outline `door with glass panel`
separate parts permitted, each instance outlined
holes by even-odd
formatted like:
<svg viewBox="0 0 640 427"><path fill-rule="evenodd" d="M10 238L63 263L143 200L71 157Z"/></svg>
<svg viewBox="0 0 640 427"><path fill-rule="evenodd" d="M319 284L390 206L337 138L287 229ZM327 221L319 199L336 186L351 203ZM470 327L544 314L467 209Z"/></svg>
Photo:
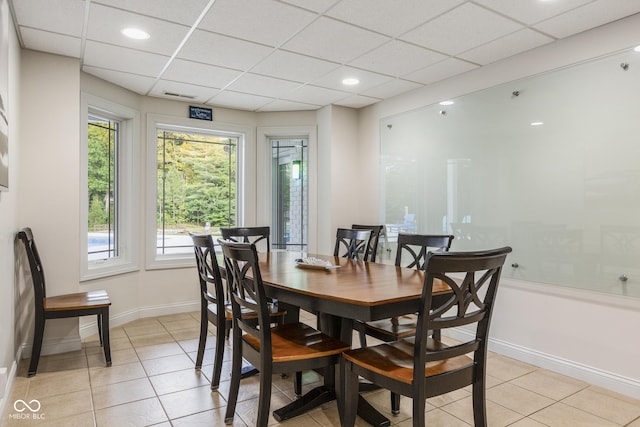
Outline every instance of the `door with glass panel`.
<svg viewBox="0 0 640 427"><path fill-rule="evenodd" d="M308 138L270 138L271 156L271 241L273 249L281 249L306 251L308 242Z"/></svg>

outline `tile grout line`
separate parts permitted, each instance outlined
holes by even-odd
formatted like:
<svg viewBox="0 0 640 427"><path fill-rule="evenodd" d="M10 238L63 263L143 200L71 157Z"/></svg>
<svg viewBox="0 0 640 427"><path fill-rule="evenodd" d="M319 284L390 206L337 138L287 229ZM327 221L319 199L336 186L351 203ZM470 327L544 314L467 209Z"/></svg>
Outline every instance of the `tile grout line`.
<svg viewBox="0 0 640 427"><path fill-rule="evenodd" d="M531 417L541 412L550 407L559 403L567 407L585 414L596 419L612 422L602 416L583 409L566 402L566 400L571 398L588 389L594 385L588 384L580 384L578 389L566 395L562 393L556 393L557 395L562 397L556 399L542 394L538 391L523 387L513 382L516 381L526 376L536 372L544 373L549 371L530 365L536 369L503 381L496 377L500 382L489 388L487 390L507 384L518 388L525 391L550 400L552 402L527 415L523 415L517 411L513 410L494 400L486 399L498 407L512 412L520 417L518 420L509 423L506 425L512 425L527 420L545 425L546 424ZM123 324L122 330L123 334L123 338L126 337L131 349L135 355L135 360L142 366L142 370L144 373L144 377L140 377L140 379L145 379L151 386L153 393L153 397L146 398L111 406L107 408L119 406L152 398L156 399L163 411L165 422L169 425L175 425L175 421L192 416L206 413L212 410L224 410L226 403L226 399L220 394L219 399L220 405L213 408L199 410L200 408L195 409L193 413L176 417L173 419L170 418L166 408L161 399L161 395L158 394L159 390L155 387L151 381L150 371L145 366L138 351L138 349L153 345L155 344L143 345L140 347L136 347L131 340L131 338L125 329ZM187 349L191 347L187 342L193 339L183 339L183 344L181 344L177 337L191 336L191 333L187 332L192 327L186 327L182 328L186 323L172 325L175 327L180 328L173 331L177 334L175 335L167 328L173 326L169 324L171 319L167 319L164 323L157 318L148 318L153 320L158 324L162 325L161 329L171 337L171 341L167 342L173 345L177 344L179 349L179 356L183 357L186 356L191 362L192 360ZM81 358L86 364L86 372L88 379L90 394L92 415L94 427L98 425L98 421L96 405L96 395L94 395L94 387L98 387L93 381L97 378L92 378L91 374L92 368L90 363L90 359L95 359L94 355L99 353L95 353L89 354L86 347L87 342L83 341L82 346L83 353ZM442 406L437 406L433 409L439 409L451 417L467 425L468 425L465 421L449 411L443 409L461 399L456 399ZM31 379L27 379L23 392L25 399L29 397L29 393L33 390L36 390L32 387L37 383L32 383ZM630 426L636 423L640 420L640 416L635 416L634 412L627 413L633 418L628 422L624 422L624 424L615 424L622 426ZM251 417L250 412L244 413L237 413L236 414L237 419L243 423L249 425L244 418ZM321 420L316 418L313 414L309 414L309 421L313 421L313 425L321 425L325 424ZM58 358L54 358L51 362L50 369L59 369L63 364L58 362ZM287 391L274 383L275 390L277 390L289 399ZM633 406L633 402L622 399L618 399L614 396L610 396L613 400L629 403ZM210 381L208 376L202 370L201 373L205 382ZM133 380L122 380L115 383L105 384L108 386ZM155 334L153 332L140 335L140 337L144 337ZM200 386L189 387L189 389L196 388L200 388L205 386L199 385ZM47 381L55 381L55 378L51 379L47 377ZM191 312L190 316L196 321L200 319L195 319ZM184 320L188 320L186 319L175 319L175 321ZM78 363L74 361L73 365L78 365ZM161 359L166 356L159 357L156 359ZM392 421L393 425L399 424ZM508 361L512 359L508 358L504 359ZM59 371L54 371L51 372L54 374ZM155 415L160 415L157 411ZM178 372L176 371L170 371L169 373L174 372ZM77 416L82 414L73 414ZM95 350L93 346L91 350ZM281 425L277 423L273 425ZM86 415L86 412L81 413ZM516 363L514 367L518 366ZM160 369L162 372L164 368ZM565 391L567 389L560 389ZM154 328L148 328L152 330ZM95 366L97 372L97 366ZM247 399L249 402L251 399ZM4 423L0 423L4 426ZM170 394L175 392L165 394ZM104 368L108 369L112 368Z"/></svg>

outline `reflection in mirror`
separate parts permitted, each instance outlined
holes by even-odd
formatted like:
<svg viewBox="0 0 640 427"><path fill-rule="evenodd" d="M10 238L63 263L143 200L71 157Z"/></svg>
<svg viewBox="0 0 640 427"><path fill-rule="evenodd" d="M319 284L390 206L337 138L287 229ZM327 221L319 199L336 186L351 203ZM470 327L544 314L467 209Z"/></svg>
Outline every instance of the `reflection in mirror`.
<svg viewBox="0 0 640 427"><path fill-rule="evenodd" d="M463 96L446 105L437 104L382 119L380 126L383 175L382 197L388 239L392 243L398 232L456 235L451 250L475 250L510 245L514 248L503 275L518 279L640 297L640 53L631 50Z"/></svg>

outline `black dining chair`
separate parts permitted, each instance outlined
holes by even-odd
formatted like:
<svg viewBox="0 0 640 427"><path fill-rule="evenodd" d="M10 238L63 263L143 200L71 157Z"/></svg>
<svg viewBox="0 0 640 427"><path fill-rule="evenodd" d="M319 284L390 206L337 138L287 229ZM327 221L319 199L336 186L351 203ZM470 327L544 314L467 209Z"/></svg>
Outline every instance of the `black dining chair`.
<svg viewBox="0 0 640 427"><path fill-rule="evenodd" d="M378 253L379 240L382 235L384 229L384 225L371 225L353 224L350 229L361 230L370 230L371 234L367 251L363 258L365 261L376 262L377 257Z"/></svg>
<svg viewBox="0 0 640 427"><path fill-rule="evenodd" d="M341 426L353 427L356 420L355 411L347 409L357 406L359 395L358 377L362 377L397 394L413 398L413 426L425 426L425 402L427 398L443 394L471 385L475 426L487 426L485 388L487 350L491 317L503 265L507 256L511 251L510 246L493 250L470 252L429 253L426 260L424 283L415 337L352 350L343 353L340 374L344 399L339 405ZM430 336L429 331L463 327L472 331L469 339L458 344L450 345ZM453 291L443 305L433 310L432 286L436 279L445 282Z"/></svg>
<svg viewBox="0 0 640 427"><path fill-rule="evenodd" d="M365 261L369 254L369 247L371 236L371 229L352 229L338 228L336 234L336 239L334 249L334 256L340 256L360 261L362 253Z"/></svg>
<svg viewBox="0 0 640 427"><path fill-rule="evenodd" d="M246 243L236 243L220 240L230 284L233 316L233 344L232 375L225 417L225 424L232 424L234 416L240 382L240 371L243 357L260 370L260 389L257 414L257 426L263 427L268 425L272 382L272 373L287 373L328 367L338 363L341 353L351 347L301 322L271 326L268 307L269 301L266 295L260 271L257 252L254 244ZM247 322L242 313L247 310L254 311L257 315L257 322Z"/></svg>
<svg viewBox="0 0 640 427"><path fill-rule="evenodd" d="M397 243L397 249L395 261L395 265L399 267L413 268L421 270L424 269L428 252L445 252L449 251L454 235L446 235L409 234L399 233ZM364 323L362 327L358 327L360 340L362 346L366 346L366 336L368 335L383 341L392 341L415 334L417 316L409 314L401 317L386 319Z"/></svg>
<svg viewBox="0 0 640 427"><path fill-rule="evenodd" d="M212 236L207 234L198 235L190 233L193 243L200 288L201 312L199 342L195 365L196 370L201 369L205 350L209 322L216 327L216 343L211 384L211 390L217 390L220 382L225 344L225 336L229 336L229 331L232 326L232 310L231 305L227 300L220 267L216 256L215 247ZM278 309L277 305L269 304L269 315L272 322L281 322L286 312ZM242 315L249 321L255 321L257 317L256 312L245 310ZM254 374L258 371L250 368L242 370L243 378Z"/></svg>
<svg viewBox="0 0 640 427"><path fill-rule="evenodd" d="M107 292L103 290L92 291L52 296L47 296L44 270L33 235L31 228L27 227L17 233L17 237L24 245L29 264L34 291L34 312L35 322L32 351L28 372L29 377L35 376L36 374L42 347L45 325L47 319L69 318L92 315L96 315L99 339L104 351L106 366L112 366L110 349L109 326L109 310L111 303Z"/></svg>
<svg viewBox="0 0 640 427"><path fill-rule="evenodd" d="M429 251L438 252L448 252L455 236L451 235L432 235L399 233L398 235L395 265L423 270L426 264L427 255ZM414 336L416 332L417 320L417 315L413 314L406 315L368 322L354 321L354 330L358 331L361 346L367 346L367 335L385 342L395 341L399 339ZM391 401L392 413L396 415L400 413L400 396L391 392ZM433 334L436 339L440 339L440 331L435 330Z"/></svg>
<svg viewBox="0 0 640 427"><path fill-rule="evenodd" d="M334 250L334 256L342 256L342 257L356 260L360 260L362 254L363 260L366 261L369 255L369 249L371 236L372 232L371 229L353 229L337 228ZM316 328L321 329L321 319L317 312L315 312L317 319Z"/></svg>
<svg viewBox="0 0 640 427"><path fill-rule="evenodd" d="M232 324L231 307L226 304L225 292L221 274L214 247L214 243L211 235L196 235L190 233L193 243L200 288L200 328L199 341L195 365L196 370L200 370L203 362L209 323L213 324L216 328L216 343L211 384L211 390L217 390L219 386L222 367L226 331L230 330Z"/></svg>
<svg viewBox="0 0 640 427"><path fill-rule="evenodd" d="M270 242L270 226L258 226L256 227L220 227L221 235L223 239L235 242L252 243L256 244L256 247L265 248L265 252L270 252L271 247Z"/></svg>
<svg viewBox="0 0 640 427"><path fill-rule="evenodd" d="M271 247L270 242L270 226L253 226L251 227L220 227L220 232L223 239L234 242L253 243L258 247L262 248L266 252L270 252ZM225 277L226 271L223 268L222 273L223 280ZM230 329L226 331L227 338L229 337Z"/></svg>
<svg viewBox="0 0 640 427"><path fill-rule="evenodd" d="M395 266L404 266L408 268L415 268L420 270L424 270L428 252L448 252L455 236L451 235L417 234L398 233Z"/></svg>

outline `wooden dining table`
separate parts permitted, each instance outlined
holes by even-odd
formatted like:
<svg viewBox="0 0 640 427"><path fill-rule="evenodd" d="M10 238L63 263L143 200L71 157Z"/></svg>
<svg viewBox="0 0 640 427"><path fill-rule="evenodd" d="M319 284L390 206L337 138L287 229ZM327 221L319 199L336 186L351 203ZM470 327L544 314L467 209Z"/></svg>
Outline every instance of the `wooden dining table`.
<svg viewBox="0 0 640 427"><path fill-rule="evenodd" d="M287 315L286 322L299 321L299 308L317 314L322 331L347 343L352 344L353 320L371 321L418 312L424 280L424 272L392 265L366 262L339 257L288 251L273 251L259 254L260 269L267 295L286 307ZM334 366L325 371L322 385L310 391L297 400L274 412L274 417L280 421L291 418L336 398L336 370ZM390 424L389 420L360 398L357 410L359 415L372 425L384 427ZM334 267L325 269L309 268L298 265L296 259L311 257L328 260ZM446 299L451 290L445 283L436 281L433 286L434 301Z"/></svg>

